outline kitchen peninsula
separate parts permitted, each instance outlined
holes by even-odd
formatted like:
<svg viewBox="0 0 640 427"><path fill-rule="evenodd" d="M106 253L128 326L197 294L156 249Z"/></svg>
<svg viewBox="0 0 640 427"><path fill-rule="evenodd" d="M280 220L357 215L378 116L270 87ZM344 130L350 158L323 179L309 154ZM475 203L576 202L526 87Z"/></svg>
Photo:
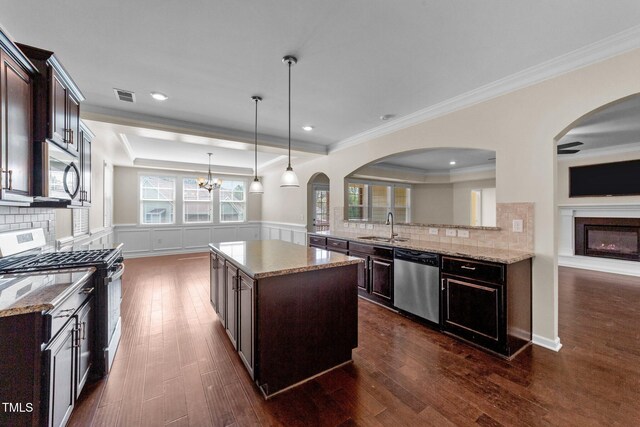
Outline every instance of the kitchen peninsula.
<svg viewBox="0 0 640 427"><path fill-rule="evenodd" d="M319 374L350 361L352 349L357 347L357 295L358 273L362 268L362 260L322 249L311 248L274 240L211 243L211 280L210 299L227 334L252 378L267 398Z"/></svg>

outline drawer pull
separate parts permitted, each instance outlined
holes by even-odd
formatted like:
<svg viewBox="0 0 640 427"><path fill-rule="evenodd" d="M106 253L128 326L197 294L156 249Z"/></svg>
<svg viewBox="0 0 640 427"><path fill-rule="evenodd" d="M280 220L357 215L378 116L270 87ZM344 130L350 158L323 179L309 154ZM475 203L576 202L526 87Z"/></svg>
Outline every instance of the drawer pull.
<svg viewBox="0 0 640 427"><path fill-rule="evenodd" d="M94 290L94 287L90 287L92 288L86 288L82 289L79 293L87 295L91 294Z"/></svg>
<svg viewBox="0 0 640 427"><path fill-rule="evenodd" d="M75 308L69 308L71 309L66 309L60 310L60 313L69 312L71 312L75 311Z"/></svg>
<svg viewBox="0 0 640 427"><path fill-rule="evenodd" d="M465 266L464 265L460 267L463 269L474 271L476 270L476 267L473 267Z"/></svg>
<svg viewBox="0 0 640 427"><path fill-rule="evenodd" d="M71 317L71 314L66 314L64 315L59 315L53 317L55 318L62 318Z"/></svg>

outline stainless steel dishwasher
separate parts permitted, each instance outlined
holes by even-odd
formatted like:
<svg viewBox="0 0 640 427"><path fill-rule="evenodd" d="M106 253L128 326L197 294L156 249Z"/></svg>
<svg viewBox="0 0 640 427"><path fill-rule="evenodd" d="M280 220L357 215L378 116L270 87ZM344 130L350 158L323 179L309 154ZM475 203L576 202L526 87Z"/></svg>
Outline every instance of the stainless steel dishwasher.
<svg viewBox="0 0 640 427"><path fill-rule="evenodd" d="M399 309L435 323L440 324L440 318L439 254L403 249L395 249L394 254L394 305Z"/></svg>

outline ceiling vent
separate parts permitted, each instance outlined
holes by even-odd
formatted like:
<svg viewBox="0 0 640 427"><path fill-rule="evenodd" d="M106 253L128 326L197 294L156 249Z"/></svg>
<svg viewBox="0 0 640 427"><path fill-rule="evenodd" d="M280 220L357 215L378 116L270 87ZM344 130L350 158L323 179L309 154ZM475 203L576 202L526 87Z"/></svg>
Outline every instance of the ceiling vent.
<svg viewBox="0 0 640 427"><path fill-rule="evenodd" d="M116 96L120 101L134 103L135 101L135 93L130 91L119 89L114 88L113 90L114 90Z"/></svg>

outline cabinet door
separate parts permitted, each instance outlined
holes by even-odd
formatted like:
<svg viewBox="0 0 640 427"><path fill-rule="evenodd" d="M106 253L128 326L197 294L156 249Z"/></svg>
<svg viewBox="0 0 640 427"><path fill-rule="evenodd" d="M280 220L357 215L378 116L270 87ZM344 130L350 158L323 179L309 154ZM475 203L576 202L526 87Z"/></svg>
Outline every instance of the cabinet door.
<svg viewBox="0 0 640 427"><path fill-rule="evenodd" d="M75 379L74 370L75 364L76 318L74 317L63 328L56 339L52 342L47 350L47 354L49 363L49 409L48 411L49 421L48 425L56 427L63 426L67 423L74 406L74 385Z"/></svg>
<svg viewBox="0 0 640 427"><path fill-rule="evenodd" d="M210 302L215 311L218 312L217 306L218 304L218 277L217 272L218 262L217 257L213 252L210 256Z"/></svg>
<svg viewBox="0 0 640 427"><path fill-rule="evenodd" d="M236 267L230 264L226 263L226 317L225 329L235 349L237 349L237 295L238 271Z"/></svg>
<svg viewBox="0 0 640 427"><path fill-rule="evenodd" d="M371 257L370 267L371 273L370 272L371 282L371 293L386 300L392 301L393 277L393 261L382 258Z"/></svg>
<svg viewBox="0 0 640 427"><path fill-rule="evenodd" d="M0 89L1 99L1 115L2 119L0 125L2 144L2 175L0 179L2 183L2 196L5 197L6 193L12 193L24 196L31 195L32 129L32 82L30 76L14 61L2 51L0 55L2 64Z"/></svg>
<svg viewBox="0 0 640 427"><path fill-rule="evenodd" d="M76 398L79 396L88 378L91 367L92 353L92 348L94 341L94 336L93 329L94 325L93 318L94 313L93 306L93 298L90 298L78 312L78 322L76 343L77 347L77 358L76 391Z"/></svg>
<svg viewBox="0 0 640 427"><path fill-rule="evenodd" d="M248 276L242 272L239 272L238 290L239 296L238 301L239 323L238 350L239 354L247 369L252 379L254 378L254 300L255 282Z"/></svg>
<svg viewBox="0 0 640 427"><path fill-rule="evenodd" d="M360 264L358 270L358 289L364 291L368 291L369 265L369 259L368 255L362 254L355 252L351 252L347 253L351 256L363 259L364 263Z"/></svg>
<svg viewBox="0 0 640 427"><path fill-rule="evenodd" d="M442 282L443 326L445 330L487 347L499 350L499 345L504 341L503 314L503 286L444 276Z"/></svg>
<svg viewBox="0 0 640 427"><path fill-rule="evenodd" d="M81 131L81 139L82 143L81 150L81 167L82 181L81 190L83 193L81 194L83 205L90 206L92 194L91 189L91 175L92 171L91 164L91 158L92 142L88 135Z"/></svg>
<svg viewBox="0 0 640 427"><path fill-rule="evenodd" d="M71 154L78 155L80 145L82 144L80 130L80 103L67 91L67 149Z"/></svg>
<svg viewBox="0 0 640 427"><path fill-rule="evenodd" d="M218 257L217 262L217 267L216 271L217 277L217 302L218 300L217 308L216 306L219 319L223 326L226 325L226 288L225 283L226 276L224 259L222 257Z"/></svg>
<svg viewBox="0 0 640 427"><path fill-rule="evenodd" d="M55 71L52 71L51 102L51 120L50 124L51 130L51 139L65 147L69 137L67 115L68 117L67 107L68 90Z"/></svg>

